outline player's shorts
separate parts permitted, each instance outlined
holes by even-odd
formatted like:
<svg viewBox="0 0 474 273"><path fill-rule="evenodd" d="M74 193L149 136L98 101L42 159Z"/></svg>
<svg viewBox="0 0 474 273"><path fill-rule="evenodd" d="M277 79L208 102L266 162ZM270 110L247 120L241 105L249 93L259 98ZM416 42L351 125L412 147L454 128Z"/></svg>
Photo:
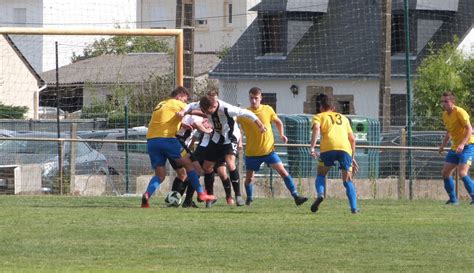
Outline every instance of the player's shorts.
<svg viewBox="0 0 474 273"><path fill-rule="evenodd" d="M245 156L245 166L247 170L258 171L259 171L262 164L263 163L265 163L271 165L276 163L280 163L282 162L278 155L274 152L271 152L270 154L262 156Z"/></svg>
<svg viewBox="0 0 474 273"><path fill-rule="evenodd" d="M172 170L176 170L182 168L183 166L174 160L173 159L169 159L169 162L171 166L174 169Z"/></svg>
<svg viewBox="0 0 474 273"><path fill-rule="evenodd" d="M463 151L459 154L458 154L453 150L449 150L449 151L446 156L445 161L448 163L457 164L455 165L461 164L465 164L469 166L472 165L472 162L474 158L474 144L469 144L464 147Z"/></svg>
<svg viewBox="0 0 474 273"><path fill-rule="evenodd" d="M324 166L328 167L335 166L335 161L339 162L339 169L341 169L347 171L352 171L352 156L348 153L344 151L334 150L333 151L329 151L321 153L319 157L319 166Z"/></svg>
<svg viewBox="0 0 474 273"><path fill-rule="evenodd" d="M201 166L203 165L205 152L207 148L207 147L198 146L194 152L193 154L195 159L197 159L194 161L198 161ZM226 165L225 158L226 157L222 157L216 161L214 165L214 172L218 173L217 172L217 168L221 167Z"/></svg>
<svg viewBox="0 0 474 273"><path fill-rule="evenodd" d="M236 143L222 144L217 144L211 141L205 149L203 158L208 161L215 162L219 161L219 159L223 158L227 155L234 155L234 156L238 154L237 145Z"/></svg>
<svg viewBox="0 0 474 273"><path fill-rule="evenodd" d="M149 155L151 163L152 168L154 169L158 166L165 166L167 159L173 160L177 160L181 158L181 146L179 142L176 138L153 138L147 140L147 148Z"/></svg>

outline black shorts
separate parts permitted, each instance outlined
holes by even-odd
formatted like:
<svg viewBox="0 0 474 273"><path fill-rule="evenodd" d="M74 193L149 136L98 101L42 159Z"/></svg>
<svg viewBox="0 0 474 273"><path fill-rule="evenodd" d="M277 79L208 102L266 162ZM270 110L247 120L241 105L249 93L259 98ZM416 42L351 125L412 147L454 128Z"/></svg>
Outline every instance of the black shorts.
<svg viewBox="0 0 474 273"><path fill-rule="evenodd" d="M238 154L237 145L236 143L222 144L217 144L211 141L207 147L205 148L204 157L203 155L204 160L210 161L213 162L217 162L222 158L223 158L227 155L232 155L236 156Z"/></svg>
<svg viewBox="0 0 474 273"><path fill-rule="evenodd" d="M205 155L206 153L207 147L198 146L194 152L194 154L193 152L195 158L199 163L202 166L205 159ZM215 161L214 168L214 172L217 172L217 168L226 165L225 158L224 156ZM210 161L212 160L207 160Z"/></svg>

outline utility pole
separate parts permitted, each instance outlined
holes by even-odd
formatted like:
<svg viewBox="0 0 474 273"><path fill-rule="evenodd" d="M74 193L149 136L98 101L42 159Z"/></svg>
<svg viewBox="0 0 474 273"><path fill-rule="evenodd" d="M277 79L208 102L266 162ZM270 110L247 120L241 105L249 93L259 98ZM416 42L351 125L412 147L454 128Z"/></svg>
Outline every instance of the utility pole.
<svg viewBox="0 0 474 273"><path fill-rule="evenodd" d="M194 42L195 20L195 0L176 0L176 28L183 29L184 47L184 86L193 94L194 82Z"/></svg>
<svg viewBox="0 0 474 273"><path fill-rule="evenodd" d="M380 44L381 42L381 69L380 74L379 97L379 117L383 132L387 132L390 131L391 123L391 24L392 0L382 0L381 3L382 18L381 37Z"/></svg>

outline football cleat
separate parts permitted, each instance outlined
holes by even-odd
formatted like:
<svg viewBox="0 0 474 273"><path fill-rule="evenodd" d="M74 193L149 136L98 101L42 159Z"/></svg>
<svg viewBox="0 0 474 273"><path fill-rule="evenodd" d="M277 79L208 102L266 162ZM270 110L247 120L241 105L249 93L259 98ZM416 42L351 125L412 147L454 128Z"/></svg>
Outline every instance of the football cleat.
<svg viewBox="0 0 474 273"><path fill-rule="evenodd" d="M214 200L206 201L205 206L206 208L210 208L214 205L213 204L217 202L217 199Z"/></svg>
<svg viewBox="0 0 474 273"><path fill-rule="evenodd" d="M351 213L354 214L359 214L360 213L360 209L351 209Z"/></svg>
<svg viewBox="0 0 474 273"><path fill-rule="evenodd" d="M245 204L248 206L250 206L253 201L253 198L251 197L247 197Z"/></svg>
<svg viewBox="0 0 474 273"><path fill-rule="evenodd" d="M233 206L235 204L234 199L230 196L228 197L226 197L226 201L229 206Z"/></svg>
<svg viewBox="0 0 474 273"><path fill-rule="evenodd" d="M319 207L319 205L323 202L324 198L325 197L319 196L317 198L311 206L311 212L316 213L318 211Z"/></svg>
<svg viewBox="0 0 474 273"><path fill-rule="evenodd" d="M149 195L146 191L142 196L142 200L141 205L142 208L148 208L150 207L149 202Z"/></svg>
<svg viewBox="0 0 474 273"><path fill-rule="evenodd" d="M444 204L448 205L452 205L456 206L459 205L459 201L458 200L452 201L454 200L449 200Z"/></svg>
<svg viewBox="0 0 474 273"><path fill-rule="evenodd" d="M183 201L182 207L185 208L199 208L194 201L190 201L190 202L185 201L184 203Z"/></svg>
<svg viewBox="0 0 474 273"><path fill-rule="evenodd" d="M239 206L243 206L245 203L242 197L240 196L236 196L236 205Z"/></svg>
<svg viewBox="0 0 474 273"><path fill-rule="evenodd" d="M211 201L218 199L213 195L208 195L207 193L203 192L202 193L198 193L198 197L197 198L198 202Z"/></svg>
<svg viewBox="0 0 474 273"><path fill-rule="evenodd" d="M308 200L308 198L299 196L295 196L297 197L294 197L295 204L298 206L299 206L304 203Z"/></svg>

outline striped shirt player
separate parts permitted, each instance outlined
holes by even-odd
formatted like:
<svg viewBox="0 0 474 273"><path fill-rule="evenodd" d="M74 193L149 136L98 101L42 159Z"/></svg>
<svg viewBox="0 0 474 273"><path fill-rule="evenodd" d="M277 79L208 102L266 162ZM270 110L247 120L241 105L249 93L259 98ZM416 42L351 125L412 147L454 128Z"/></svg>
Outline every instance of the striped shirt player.
<svg viewBox="0 0 474 273"><path fill-rule="evenodd" d="M237 205L243 205L244 203L241 197L240 188L240 177L236 167L235 160L237 153L238 142L240 138L240 131L234 117L243 117L252 120L260 129L263 133L265 129L260 121L255 114L248 110L231 105L221 100L208 97L204 95L198 103L190 104L186 109L186 113L195 110L200 110L207 115L213 127L214 131L202 140L201 145L206 146L206 148L203 156L204 160L203 167L205 174L205 185L213 185L214 179L214 165L220 158L224 157L229 171L230 179L236 195Z"/></svg>
<svg viewBox="0 0 474 273"><path fill-rule="evenodd" d="M147 138L147 147L152 167L155 171L155 175L151 178L146 191L142 197L142 207L146 208L149 207L149 199L164 180L166 176L166 171L165 164L168 159L174 160L186 169L189 178L193 186L198 193L198 201L202 201L215 200L215 196L207 195L202 188L199 182L198 174L196 172L190 159L186 157L181 157L181 146L175 135L178 131L181 124L181 118L177 114L187 106L186 102L189 96L188 91L183 87L178 87L170 93L170 98L161 102L155 107L148 127Z"/></svg>

